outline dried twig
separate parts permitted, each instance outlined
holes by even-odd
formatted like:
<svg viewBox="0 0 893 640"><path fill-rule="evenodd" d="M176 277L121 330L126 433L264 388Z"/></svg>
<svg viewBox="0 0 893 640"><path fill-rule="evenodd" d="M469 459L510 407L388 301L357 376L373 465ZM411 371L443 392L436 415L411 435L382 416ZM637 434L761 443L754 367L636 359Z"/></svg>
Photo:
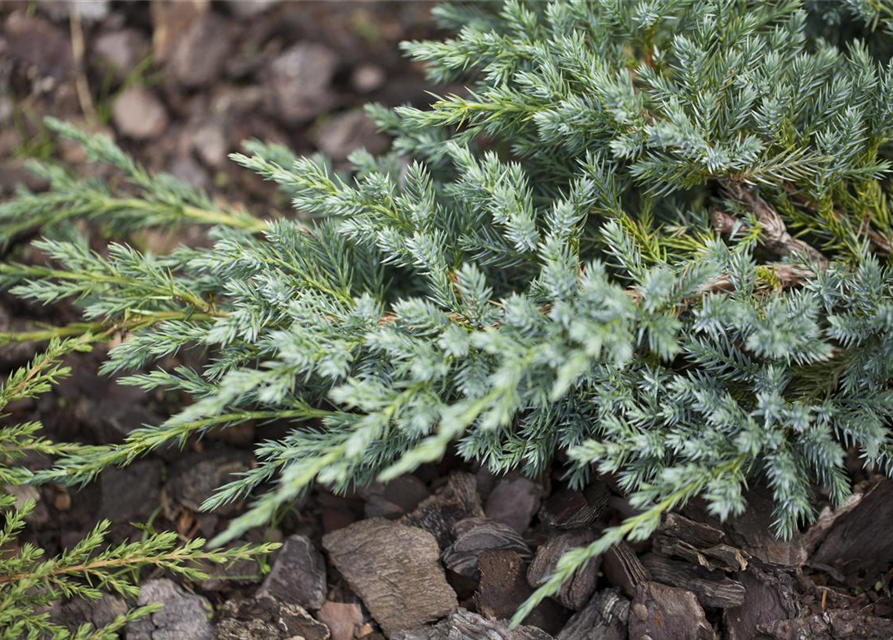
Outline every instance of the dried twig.
<svg viewBox="0 0 893 640"><path fill-rule="evenodd" d="M828 265L827 259L816 249L807 243L790 235L781 217L766 201L742 184L734 181L726 181L724 187L729 196L754 213L758 221L763 245L771 252L781 257L787 257L804 254L816 268L823 269ZM745 232L749 228L734 216L722 211L715 211L710 214L714 225L720 233L730 234L736 226Z"/></svg>

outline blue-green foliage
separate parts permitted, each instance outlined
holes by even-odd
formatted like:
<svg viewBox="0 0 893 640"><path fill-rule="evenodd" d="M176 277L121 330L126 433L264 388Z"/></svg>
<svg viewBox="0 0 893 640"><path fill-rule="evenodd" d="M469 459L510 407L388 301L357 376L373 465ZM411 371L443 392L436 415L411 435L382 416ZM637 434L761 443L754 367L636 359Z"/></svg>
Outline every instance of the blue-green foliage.
<svg viewBox="0 0 893 640"><path fill-rule="evenodd" d="M86 483L107 464L124 464L164 442L247 420L289 419L292 435L258 446L259 465L209 499L209 509L255 491L253 506L223 537L224 541L267 519L317 481L339 490L404 473L443 456L449 446L499 472L515 469L534 475L547 471L557 451L569 451L568 480L582 486L593 472L612 473L643 512L588 548L568 555L535 600L554 590L573 568L624 536L647 537L664 511L700 494L721 518L742 513L744 483L763 477L775 495L777 532L786 536L814 516L813 487L819 484L839 504L851 490L843 462L847 449L855 446L866 463L887 469L893 455L888 426L893 408L893 275L888 266L892 236L887 177L893 126L893 66L879 53L889 48L884 11L855 3L831 16L796 0L583 0L441 6L435 16L459 35L443 42L407 42L405 49L437 82L464 78L470 91L440 99L430 109L369 107L370 115L395 138L392 155L353 154L354 175L338 175L320 159L294 159L285 150L256 143L232 159L278 184L310 222L281 218L262 226L233 211L203 212L203 197L189 194L188 220L217 223L210 249L182 249L158 258L116 244L102 257L75 243L40 243L58 267L0 266L2 276L17 294L49 302L64 296L82 296L86 315L107 324L121 323L133 333L110 352L106 372L132 371L123 383L189 393L195 401L165 423L141 428L122 446L65 455L42 479ZM182 207L167 215L156 188L103 140L90 140L99 157L138 177L153 210L145 224L170 223ZM205 369L143 369L162 357L199 346L212 354ZM833 43L814 35L833 17L864 38ZM56 191L22 198L76 200L80 186L58 179ZM5 216L27 227L22 206ZM717 211L735 224L717 233ZM114 222L113 209L84 214Z"/></svg>

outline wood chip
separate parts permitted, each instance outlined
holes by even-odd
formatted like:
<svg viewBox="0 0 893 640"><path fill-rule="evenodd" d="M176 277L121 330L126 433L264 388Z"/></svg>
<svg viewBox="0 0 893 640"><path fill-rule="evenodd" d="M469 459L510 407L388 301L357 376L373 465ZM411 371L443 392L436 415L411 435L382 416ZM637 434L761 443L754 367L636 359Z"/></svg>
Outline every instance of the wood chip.
<svg viewBox="0 0 893 640"><path fill-rule="evenodd" d="M628 622L630 603L617 589L607 589L596 593L585 607L571 618L558 636L556 640L626 640L628 636Z"/></svg>
<svg viewBox="0 0 893 640"><path fill-rule="evenodd" d="M671 586L677 587L693 592L703 607L721 608L736 607L744 602L746 588L739 582L731 579L719 572L712 572L685 562L676 561L658 554L648 554L642 558L642 562L654 581Z"/></svg>
<svg viewBox="0 0 893 640"><path fill-rule="evenodd" d="M458 521L473 517L480 517L484 515L481 503L477 492L475 476L460 471L450 475L446 484L433 495L422 501L415 510L400 520L402 524L423 529L433 534L441 550L445 550L452 542L452 529Z"/></svg>
<svg viewBox="0 0 893 640"><path fill-rule="evenodd" d="M638 585L635 598L630 608L629 625L629 637L640 639L647 637L651 640L715 640L716 636L695 596L691 592L653 582L646 582Z"/></svg>
<svg viewBox="0 0 893 640"><path fill-rule="evenodd" d="M858 505L835 522L827 536L811 559L811 563L831 566L845 575L863 575L867 578L873 578L893 561L893 537L889 534L893 526L893 483L886 479L864 497Z"/></svg>
<svg viewBox="0 0 893 640"><path fill-rule="evenodd" d="M806 557L802 544L802 537L797 531L789 541L778 537L773 523L775 504L770 491L759 485L746 492L745 498L748 504L747 510L740 516L724 525L729 543L742 550L766 564L788 567L801 567L806 561ZM893 541L889 548L893 552ZM893 516L893 508L889 512Z"/></svg>
<svg viewBox="0 0 893 640"><path fill-rule="evenodd" d="M852 610L833 610L820 614L793 620L777 621L761 627L762 636L778 640L890 640L893 636L893 619L864 615Z"/></svg>
<svg viewBox="0 0 893 640"><path fill-rule="evenodd" d="M636 593L636 587L643 582L650 580L650 575L629 545L623 541L608 549L604 555L602 565L604 573L609 583L621 589L623 593L629 597L634 597Z"/></svg>
<svg viewBox="0 0 893 640"><path fill-rule="evenodd" d="M543 487L538 483L528 478L513 474L498 479L492 491L487 500L485 511L489 518L509 525L520 534L524 533L528 528L541 503L543 491Z"/></svg>
<svg viewBox="0 0 893 640"><path fill-rule="evenodd" d="M324 536L322 542L333 563L351 587L360 597L374 618L388 635L398 630L413 629L442 617L458 605L456 595L447 582L439 560L440 552L433 536L426 531L382 519L370 519L358 522Z"/></svg>
<svg viewBox="0 0 893 640"><path fill-rule="evenodd" d="M479 562L481 577L479 587L473 596L478 612L489 618L499 620L511 618L523 602L532 594L533 590L527 582L525 562L520 555L512 551L484 552L480 557ZM525 623L545 630L550 633L555 633L561 629L568 616L564 610L554 601L547 599L540 603L526 619Z"/></svg>
<svg viewBox="0 0 893 640"><path fill-rule="evenodd" d="M523 625L511 630L504 621L490 621L477 614L468 611L464 609L458 609L443 621L432 627L427 627L410 631L398 632L390 640L554 640L551 635L535 627Z"/></svg>
<svg viewBox="0 0 893 640"><path fill-rule="evenodd" d="M738 574L735 578L745 587L745 598L740 606L724 609L723 620L727 640L750 640L757 637L758 627L780 620L785 620L796 615L798 611L793 582L787 574L762 569L754 564L745 572Z"/></svg>
<svg viewBox="0 0 893 640"><path fill-rule="evenodd" d="M453 528L455 540L443 553L442 558L444 565L456 573L471 578L479 577L478 559L481 554L487 551L506 550L514 551L526 559L531 555L527 544L521 536L508 525L485 518L476 517L459 521Z"/></svg>
<svg viewBox="0 0 893 640"><path fill-rule="evenodd" d="M559 559L569 550L587 545L595 540L596 534L590 529L579 529L554 536L537 548L536 555L527 572L527 579L530 585L535 588L545 583L555 570ZM560 592L553 597L566 608L576 611L586 605L595 589L602 557L597 556L584 566L577 569L571 577L562 586Z"/></svg>
<svg viewBox="0 0 893 640"><path fill-rule="evenodd" d="M567 489L560 490L549 498L541 511L540 516L545 523L553 527L561 529L574 529L588 526L595 522L607 509L610 497L608 486L601 482L595 482L587 487L584 492Z"/></svg>
<svg viewBox="0 0 893 640"><path fill-rule="evenodd" d="M705 524L696 522L677 514L669 514L653 538L653 549L666 556L674 556L684 559L708 570L722 570L728 572L742 571L747 568L749 559L748 554L724 542L726 534L720 530Z"/></svg>

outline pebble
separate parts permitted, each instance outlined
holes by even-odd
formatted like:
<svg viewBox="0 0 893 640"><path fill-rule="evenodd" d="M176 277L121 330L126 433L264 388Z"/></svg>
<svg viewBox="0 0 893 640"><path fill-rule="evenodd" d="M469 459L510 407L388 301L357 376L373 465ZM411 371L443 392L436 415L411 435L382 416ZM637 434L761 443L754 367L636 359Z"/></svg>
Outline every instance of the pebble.
<svg viewBox="0 0 893 640"><path fill-rule="evenodd" d="M334 105L336 96L330 86L338 65L337 55L329 48L319 44L304 42L300 42L285 51L275 58L269 68L268 90L268 101L271 109L285 124L296 124L309 121Z"/></svg>
<svg viewBox="0 0 893 640"><path fill-rule="evenodd" d="M138 140L151 140L160 136L165 130L169 122L169 117L164 106L154 93L144 88L132 87L125 90L115 101L112 111L112 119L118 131L124 136Z"/></svg>

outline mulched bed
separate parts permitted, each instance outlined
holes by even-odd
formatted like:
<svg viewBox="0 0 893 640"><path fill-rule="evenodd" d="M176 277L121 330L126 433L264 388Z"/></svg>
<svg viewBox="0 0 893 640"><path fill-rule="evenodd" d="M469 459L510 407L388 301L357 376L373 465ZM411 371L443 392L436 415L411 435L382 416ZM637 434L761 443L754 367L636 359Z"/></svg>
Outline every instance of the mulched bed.
<svg viewBox="0 0 893 640"><path fill-rule="evenodd" d="M452 458L385 485L375 484L343 498L318 489L268 527L251 531L245 540L283 540L267 574L255 563L210 568L211 578L199 584L177 584L161 574L146 576L139 602L164 601L165 611L128 627L126 639L259 639L539 640L710 639L893 638L893 485L852 465L858 484L848 505L834 513L824 509L815 525L786 542L771 535L771 506L763 487L752 488L747 516L731 523L719 524L696 502L667 518L658 534L645 543L618 546L580 570L555 598L543 602L519 629L509 630L504 621L548 575L564 550L586 544L633 512L610 478L598 478L582 493L562 486L560 464L537 482L513 474L501 478ZM84 3L73 32L66 4L3 3L0 15L0 198L22 183L42 187L24 172L25 157L60 158L88 174L78 150L48 139L39 119L48 114L110 133L144 164L248 205L260 213L289 206L274 189L225 159L241 140L255 137L288 145L299 153L324 152L340 164L359 145L378 152L387 146L358 109L365 101L426 103L422 70L399 57L397 41L432 36L427 3L266 3ZM24 538L54 553L77 542L100 517L112 520L115 541L140 534L131 521L178 531L183 539L215 536L245 505L235 504L208 515L197 506L231 475L251 467L253 441L282 436L287 425L248 425L210 434L182 450L164 449L126 468L105 471L98 482L78 492L52 486L21 490L40 500ZM94 443L115 443L140 424L156 424L186 398L144 394L96 374L101 353L72 355L74 374L46 397L12 407L11 420L41 419L50 437ZM44 309L1 296L0 326L19 328L38 322L62 324L78 317L71 307ZM107 597L95 604L60 603L53 614L70 625L109 622L127 606L119 598ZM180 242L205 242L201 231L181 236L147 232L137 240L158 251ZM22 364L38 346L21 345L0 350L2 372ZM203 354L185 353L179 361L200 362Z"/></svg>

